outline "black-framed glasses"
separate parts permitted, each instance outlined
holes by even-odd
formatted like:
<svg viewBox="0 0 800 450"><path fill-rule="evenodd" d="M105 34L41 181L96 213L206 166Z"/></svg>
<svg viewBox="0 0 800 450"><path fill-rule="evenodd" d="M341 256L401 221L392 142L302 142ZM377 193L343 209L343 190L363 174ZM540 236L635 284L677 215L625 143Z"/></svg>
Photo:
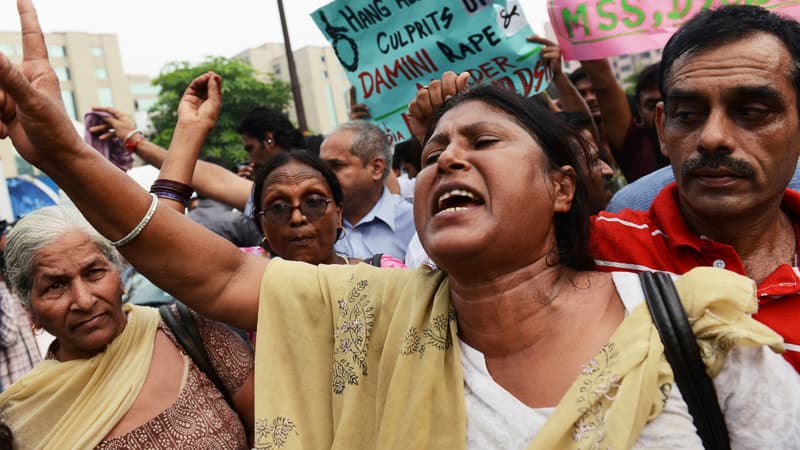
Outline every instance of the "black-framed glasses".
<svg viewBox="0 0 800 450"><path fill-rule="evenodd" d="M300 204L296 206L282 200L277 200L265 206L266 207L257 214L262 216L269 222L275 224L283 224L288 222L294 210L298 208L303 215L310 220L317 219L324 215L327 209L328 205L332 200L321 196L313 195L302 200Z"/></svg>

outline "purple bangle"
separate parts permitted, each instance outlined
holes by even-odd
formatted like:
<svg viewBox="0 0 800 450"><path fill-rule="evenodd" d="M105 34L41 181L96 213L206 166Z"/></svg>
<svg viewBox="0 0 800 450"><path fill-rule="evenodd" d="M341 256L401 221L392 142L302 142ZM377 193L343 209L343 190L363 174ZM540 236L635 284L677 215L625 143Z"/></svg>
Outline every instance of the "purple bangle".
<svg viewBox="0 0 800 450"><path fill-rule="evenodd" d="M165 179L157 179L152 186L153 189L164 190L168 190L185 196L190 197L194 191L192 187L183 183L171 180Z"/></svg>
<svg viewBox="0 0 800 450"><path fill-rule="evenodd" d="M159 198L172 200L181 203L187 209L192 198L189 196L185 196L170 190L160 189L152 186L150 192L154 194Z"/></svg>

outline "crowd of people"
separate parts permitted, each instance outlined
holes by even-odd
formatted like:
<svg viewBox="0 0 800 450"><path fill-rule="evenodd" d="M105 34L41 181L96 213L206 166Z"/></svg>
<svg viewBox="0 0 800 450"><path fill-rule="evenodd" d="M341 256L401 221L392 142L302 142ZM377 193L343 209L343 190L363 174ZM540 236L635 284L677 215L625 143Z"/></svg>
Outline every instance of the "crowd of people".
<svg viewBox="0 0 800 450"><path fill-rule="evenodd" d="M161 170L149 193L78 136L62 105L57 78L31 0L18 0L25 58L14 65L0 52L0 138L10 138L21 156L51 176L73 203L39 210L21 219L1 242L5 255L5 282L0 286L0 448L691 448L800 449L800 23L757 6L733 5L699 12L669 39L660 62L642 71L630 100L604 60L581 61L581 68L569 75L563 71L557 43L534 36L553 75L549 93L527 98L498 85L472 83L468 73L446 72L409 96L408 125L413 139L393 147L382 130L364 118L370 113L358 104L352 120L338 126L315 147L282 113L259 107L242 119L239 130L249 161L234 171L199 156L222 105L222 79L211 71L190 82L178 107L178 122L168 150L146 140L131 118L115 108L96 108L99 119L88 128L95 142L113 139ZM687 371L664 333L651 292L638 273L665 272L668 286L675 286L697 367L688 382L706 383L701 390L687 384ZM154 309L151 301L127 301L127 270L167 292L168 304ZM43 355L36 348L31 330L44 330L55 338Z"/></svg>

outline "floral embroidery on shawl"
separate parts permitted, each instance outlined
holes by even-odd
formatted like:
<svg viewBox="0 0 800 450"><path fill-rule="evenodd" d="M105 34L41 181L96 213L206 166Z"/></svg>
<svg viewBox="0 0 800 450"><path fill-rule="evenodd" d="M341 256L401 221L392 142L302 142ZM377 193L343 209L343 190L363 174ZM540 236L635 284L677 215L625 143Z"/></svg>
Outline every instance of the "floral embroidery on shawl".
<svg viewBox="0 0 800 450"><path fill-rule="evenodd" d="M584 379L579 390L580 394L577 398L578 410L582 415L573 428L572 437L575 442L585 442L589 444L588 448L596 448L605 438L606 421L610 404L615 398L620 385L620 376L612 372L609 368L620 354L614 343L608 343L601 350L598 355L583 367L581 375ZM603 397L598 403L593 400L599 395Z"/></svg>
<svg viewBox="0 0 800 450"><path fill-rule="evenodd" d="M255 440L256 448L260 450L270 450L284 447L292 432L295 436L299 436L296 430L296 426L292 420L286 417L278 416L270 422L266 419L258 419L255 423Z"/></svg>
<svg viewBox="0 0 800 450"><path fill-rule="evenodd" d="M357 369L360 369L362 377L368 374L367 360L368 340L373 327L374 315L374 307L370 302L366 292L368 285L367 280L361 280L350 290L346 297L338 300L339 324L334 331L334 353L332 386L334 394L341 394L347 385L358 385L358 377Z"/></svg>
<svg viewBox="0 0 800 450"><path fill-rule="evenodd" d="M432 327L426 327L421 332L414 326L410 327L403 340L402 355L406 356L418 353L420 358L424 355L425 349L429 346L441 351L446 350L452 346L452 337L448 327L448 322L456 322L455 311L451 308L447 316L443 314L436 315L433 319Z"/></svg>

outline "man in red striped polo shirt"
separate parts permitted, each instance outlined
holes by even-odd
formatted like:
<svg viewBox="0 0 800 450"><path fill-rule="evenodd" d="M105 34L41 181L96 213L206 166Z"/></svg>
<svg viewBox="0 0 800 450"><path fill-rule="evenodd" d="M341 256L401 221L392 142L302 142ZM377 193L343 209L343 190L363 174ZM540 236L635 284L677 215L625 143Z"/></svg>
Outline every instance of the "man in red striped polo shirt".
<svg viewBox="0 0 800 450"><path fill-rule="evenodd" d="M662 270L679 274L697 266L715 266L745 274L758 282L759 310L755 317L782 335L786 342L786 359L800 372L800 273L797 268L800 224L800 194L786 189L800 154L800 117L798 99L800 86L800 24L757 7L741 5L702 12L682 26L663 50L661 69L661 90L664 101L657 109L656 120L661 145L670 158L676 182L663 189L648 212L626 210L618 214L602 214L593 221L593 247L598 270Z"/></svg>

